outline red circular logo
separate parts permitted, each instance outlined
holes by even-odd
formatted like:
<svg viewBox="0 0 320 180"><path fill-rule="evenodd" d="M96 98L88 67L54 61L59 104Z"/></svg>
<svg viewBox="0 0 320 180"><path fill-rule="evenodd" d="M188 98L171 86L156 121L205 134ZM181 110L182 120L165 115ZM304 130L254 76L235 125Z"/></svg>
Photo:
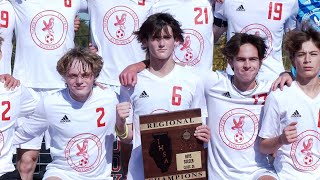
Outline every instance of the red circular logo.
<svg viewBox="0 0 320 180"><path fill-rule="evenodd" d="M133 32L138 30L139 26L139 19L137 14L131 9L127 7L123 6L116 6L109 10L105 15L103 21L103 27L104 33L108 40L113 43L119 45L125 45L131 42L135 37L133 34Z"/></svg>
<svg viewBox="0 0 320 180"><path fill-rule="evenodd" d="M35 44L36 44L41 48L48 50L53 50L59 48L64 42L65 41L68 28L68 24L66 18L61 14L58 12L49 10L47 11L43 11L37 14L32 20L30 26L30 30L31 36Z"/></svg>
<svg viewBox="0 0 320 180"><path fill-rule="evenodd" d="M97 167L100 163L101 160L102 144L100 140L96 135L88 133L84 133L86 134L81 134L74 137L69 141L65 150L65 157L70 167L79 172L88 172L93 170L97 168Z"/></svg>
<svg viewBox="0 0 320 180"><path fill-rule="evenodd" d="M219 123L219 133L222 140L228 147L239 150L246 149L254 144L255 141L258 133L258 119L255 114L250 111L246 109L240 108L235 108L225 113L222 117Z"/></svg>
<svg viewBox="0 0 320 180"><path fill-rule="evenodd" d="M292 144L290 154L291 158L296 169L300 171L313 171L317 169L319 167L320 163L320 155L319 157L320 151L319 147L320 145L320 133L316 131L310 130L306 130L308 131L303 132L298 135L297 141Z"/></svg>

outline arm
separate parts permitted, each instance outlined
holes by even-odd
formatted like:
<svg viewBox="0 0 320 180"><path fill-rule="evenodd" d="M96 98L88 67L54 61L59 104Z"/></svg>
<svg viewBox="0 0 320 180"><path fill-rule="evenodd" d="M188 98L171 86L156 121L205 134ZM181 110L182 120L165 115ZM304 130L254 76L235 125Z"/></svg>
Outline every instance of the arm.
<svg viewBox="0 0 320 180"><path fill-rule="evenodd" d="M209 142L211 135L209 127L206 124L206 117L208 116L205 98L204 93L204 87L200 78L197 78L193 81L197 82L195 91L193 95L193 99L192 101L191 108L201 108L201 112L202 120L203 125L197 127L194 135L196 138L206 143Z"/></svg>
<svg viewBox="0 0 320 180"><path fill-rule="evenodd" d="M297 122L291 122L285 129L284 127L283 133L279 136L272 138L262 139L260 145L260 151L265 154L271 154L275 152L283 145L287 145L292 143L296 141L298 136L296 126Z"/></svg>
<svg viewBox="0 0 320 180"><path fill-rule="evenodd" d="M117 114L116 127L116 131L117 135L122 142L129 143L132 141L133 137L133 127L132 123L128 124L126 123L126 119L128 119L131 111L132 114L131 106L129 102L122 102L124 103L120 103L116 106Z"/></svg>
<svg viewBox="0 0 320 180"><path fill-rule="evenodd" d="M23 122L23 124L16 129L14 137L13 144L22 144L29 141L34 138L34 137L39 136L48 129L48 121L46 120L45 111L43 100L38 103L34 113L30 116L30 118Z"/></svg>
<svg viewBox="0 0 320 180"><path fill-rule="evenodd" d="M224 3L215 3L214 20L213 30L214 36L214 43L216 43L224 32L226 32L227 28L227 20L224 15Z"/></svg>
<svg viewBox="0 0 320 180"><path fill-rule="evenodd" d="M150 62L149 60L145 60L128 66L120 73L119 78L121 85L126 86L134 86L137 82L137 73L141 72L143 70L149 66Z"/></svg>

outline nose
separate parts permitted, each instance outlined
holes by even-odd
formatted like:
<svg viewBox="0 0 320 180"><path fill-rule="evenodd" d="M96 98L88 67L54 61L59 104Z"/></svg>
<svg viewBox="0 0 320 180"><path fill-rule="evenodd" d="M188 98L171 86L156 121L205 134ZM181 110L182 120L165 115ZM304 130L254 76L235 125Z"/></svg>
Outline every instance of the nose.
<svg viewBox="0 0 320 180"><path fill-rule="evenodd" d="M244 62L243 66L245 69L249 69L250 68L250 64L249 59L246 59Z"/></svg>
<svg viewBox="0 0 320 180"><path fill-rule="evenodd" d="M82 84L83 83L83 79L81 75L77 77L76 80L77 85L78 84Z"/></svg>
<svg viewBox="0 0 320 180"><path fill-rule="evenodd" d="M311 57L309 53L306 53L304 60L304 63L309 63L311 60L310 61Z"/></svg>
<svg viewBox="0 0 320 180"><path fill-rule="evenodd" d="M158 41L159 45L159 47L164 47L164 38L160 38Z"/></svg>

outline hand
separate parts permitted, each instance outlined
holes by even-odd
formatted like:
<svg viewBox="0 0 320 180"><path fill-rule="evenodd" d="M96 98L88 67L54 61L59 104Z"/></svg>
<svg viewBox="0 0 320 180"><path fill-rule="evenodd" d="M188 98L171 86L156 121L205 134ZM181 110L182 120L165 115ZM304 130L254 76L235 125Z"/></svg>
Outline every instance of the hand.
<svg viewBox="0 0 320 180"><path fill-rule="evenodd" d="M11 76L12 75L7 74L4 74L0 75L0 80L3 84L4 81L4 87L8 89L9 91L9 89L14 90L15 88L20 86L20 81Z"/></svg>
<svg viewBox="0 0 320 180"><path fill-rule="evenodd" d="M284 128L283 133L279 136L279 140L280 144L286 144L284 145L290 144L296 141L298 136L297 134L297 130L296 128L297 122L291 122L288 126Z"/></svg>
<svg viewBox="0 0 320 180"><path fill-rule="evenodd" d="M120 73L119 78L121 85L126 86L135 86L137 82L137 75L138 71L136 70L135 65L130 65L128 66Z"/></svg>
<svg viewBox="0 0 320 180"><path fill-rule="evenodd" d="M273 82L271 87L273 92L274 91L278 89L279 87L282 92L284 86L287 85L287 86L291 86L293 79L290 72L284 72L282 73L281 73L279 77Z"/></svg>
<svg viewBox="0 0 320 180"><path fill-rule="evenodd" d="M128 118L130 113L131 105L129 102L123 102L116 105L117 114L117 117L116 124L118 131L122 131L126 130L124 128L126 122L126 118Z"/></svg>
<svg viewBox="0 0 320 180"><path fill-rule="evenodd" d="M200 125L202 126L198 126L196 129L194 136L198 139L206 143L209 142L211 135L209 127L206 125Z"/></svg>
<svg viewBox="0 0 320 180"><path fill-rule="evenodd" d="M81 28L80 27L81 22L79 16L77 15L74 20L74 31L77 31Z"/></svg>
<svg viewBox="0 0 320 180"><path fill-rule="evenodd" d="M93 43L89 43L88 49L89 47L90 52L96 54L98 51L98 49L91 44Z"/></svg>

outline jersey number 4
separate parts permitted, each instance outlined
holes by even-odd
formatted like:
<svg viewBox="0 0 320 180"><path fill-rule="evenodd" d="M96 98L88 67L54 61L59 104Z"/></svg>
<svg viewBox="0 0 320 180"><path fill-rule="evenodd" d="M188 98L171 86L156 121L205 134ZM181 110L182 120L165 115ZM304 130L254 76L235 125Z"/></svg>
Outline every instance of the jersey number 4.
<svg viewBox="0 0 320 180"><path fill-rule="evenodd" d="M11 108L10 103L10 101L2 101L1 105L4 109L2 113L2 121L8 121L10 120L10 116L7 115L7 114Z"/></svg>
<svg viewBox="0 0 320 180"><path fill-rule="evenodd" d="M182 89L183 88L179 86L175 86L173 87L172 100L172 105L176 106L180 106L181 104L182 97L180 93L181 93Z"/></svg>
<svg viewBox="0 0 320 180"><path fill-rule="evenodd" d="M270 2L269 4L268 19L275 20L281 20L282 16L282 10L283 4L281 3L276 3Z"/></svg>
<svg viewBox="0 0 320 180"><path fill-rule="evenodd" d="M105 122L101 122L105 114L104 108L100 107L102 108L97 108L96 111L96 113L100 113L100 115L97 120L97 127L103 127L107 124Z"/></svg>
<svg viewBox="0 0 320 180"><path fill-rule="evenodd" d="M1 18L0 24L0 28L8 28L9 20L9 15L8 11L1 11L0 14L0 20Z"/></svg>

